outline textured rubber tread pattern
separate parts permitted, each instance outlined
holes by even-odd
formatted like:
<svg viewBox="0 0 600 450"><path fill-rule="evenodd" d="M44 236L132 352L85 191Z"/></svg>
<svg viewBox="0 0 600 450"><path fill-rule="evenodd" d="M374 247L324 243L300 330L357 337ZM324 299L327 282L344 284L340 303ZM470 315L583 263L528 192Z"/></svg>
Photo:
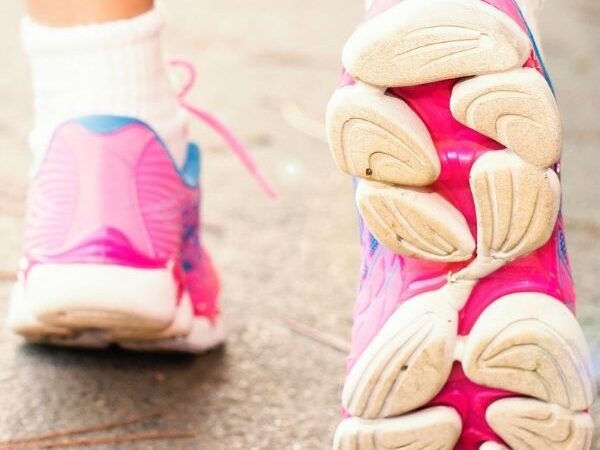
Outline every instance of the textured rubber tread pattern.
<svg viewBox="0 0 600 450"><path fill-rule="evenodd" d="M436 407L408 415L399 418L370 421L354 418L344 420L337 429L333 450L386 450L391 449L414 450L452 450L461 432L461 422L460 417L454 409L446 407Z"/></svg>
<svg viewBox="0 0 600 450"><path fill-rule="evenodd" d="M480 282L501 269L514 276L511 264L531 255L548 255L549 242L559 230L560 181L556 172L562 143L562 131L557 105L548 82L535 67L530 40L515 18L492 6L504 1L444 0L403 0L371 18L350 37L343 53L344 66L354 81L337 91L329 104L327 128L333 156L342 170L361 179L355 192L358 207L367 229L377 241L370 249L375 256L377 244L405 257L424 260L421 266L439 278L430 263L467 263L451 267L447 284L400 300L377 294L368 302L362 292L357 310L358 332L370 336L354 350L342 401L346 412L353 417L343 420L336 435L334 450L442 449L495 450L590 450L592 428L587 410L595 397L589 352L580 326L560 295L529 291L524 280L515 280L522 287L502 292L479 309L464 337L456 334L459 315ZM444 428L451 414L445 409L439 419L442 439L437 441L430 407L453 381L457 371L473 392L490 394L486 418L477 417L481 441L461 441ZM368 292L385 290L388 283L403 295L402 284L424 281L413 273L396 270L408 279L390 280L387 271L380 275L367 254L363 282ZM445 80L458 80L442 84L449 90L449 109L441 138L423 110L448 98L424 84ZM468 185L458 198L444 185L451 177L442 178L449 165L469 176ZM456 158L447 147L448 130L458 130L455 146L468 145L473 137L473 160ZM452 430L473 426L473 420L462 410ZM427 158L430 138L437 147L439 161ZM504 398L506 390L535 399ZM384 260L401 268L404 260L397 256ZM470 129L451 128L452 117ZM428 91L432 96L428 102L417 104ZM421 116L416 122L407 105ZM379 323L379 331L363 317ZM383 320L374 316L390 311Z"/></svg>
<svg viewBox="0 0 600 450"><path fill-rule="evenodd" d="M399 254L435 261L449 262L454 261L464 261L470 259L475 248L475 243L465 219L454 206L437 193L421 190L392 186L379 183L362 181L357 189L356 196L359 210L375 237L387 247Z"/></svg>
<svg viewBox="0 0 600 450"><path fill-rule="evenodd" d="M418 85L436 81L497 72L520 67L527 60L530 50L530 44L527 34L509 17L486 3L466 0L405 0L384 13L371 19L356 30L345 46L343 54L344 66L354 78L373 85L390 87Z"/></svg>
<svg viewBox="0 0 600 450"><path fill-rule="evenodd" d="M515 450L547 449L552 450L590 450L592 445L593 423L591 416L586 413L575 413L555 405L529 399L510 398L493 403L487 410L487 419L496 432Z"/></svg>
<svg viewBox="0 0 600 450"><path fill-rule="evenodd" d="M485 153L476 162L471 171L471 186L476 206L478 222L478 255L504 261L512 261L537 249L548 241L554 229L560 206L560 182L555 172L550 169L541 170L525 162L514 154L506 151Z"/></svg>
<svg viewBox="0 0 600 450"><path fill-rule="evenodd" d="M536 293L520 293L507 296L496 301L481 315L469 336L463 358L463 367L468 377L482 385L508 390L557 404L572 411L583 411L591 406L595 395L588 348L579 325L571 312L563 304L548 296Z"/></svg>
<svg viewBox="0 0 600 450"><path fill-rule="evenodd" d="M562 136L562 127L556 100L547 82L539 72L532 68L522 68L506 72L475 77L460 82L454 87L451 102L451 110L455 118L469 127L496 140L517 153L522 159L542 168L550 167L560 159Z"/></svg>
<svg viewBox="0 0 600 450"><path fill-rule="evenodd" d="M328 105L327 118L328 137L333 156L339 167L349 174L373 180L409 186L425 186L435 182L441 169L437 153L427 129L423 123L407 104L398 99L387 95L382 91L357 85L339 89L333 96Z"/></svg>
<svg viewBox="0 0 600 450"><path fill-rule="evenodd" d="M350 372L346 381L342 398L343 405L352 415L368 419L396 416L423 406L438 394L446 382L452 368L457 332L457 313L436 293L429 293L406 302L386 323L369 347Z"/></svg>

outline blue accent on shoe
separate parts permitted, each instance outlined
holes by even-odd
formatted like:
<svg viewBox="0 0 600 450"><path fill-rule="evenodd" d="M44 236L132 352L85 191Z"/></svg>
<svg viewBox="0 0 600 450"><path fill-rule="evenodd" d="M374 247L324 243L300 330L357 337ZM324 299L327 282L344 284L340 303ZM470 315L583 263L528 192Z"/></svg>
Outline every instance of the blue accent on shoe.
<svg viewBox="0 0 600 450"><path fill-rule="evenodd" d="M542 68L544 78L545 78L553 94L556 95L554 85L548 70L547 69L538 44L529 25L526 20L521 9L515 0L515 4L524 23L527 29L528 34L533 48L534 53L540 64Z"/></svg>
<svg viewBox="0 0 600 450"><path fill-rule="evenodd" d="M201 164L201 153L198 145L192 142L188 143L187 150L186 159L182 168L179 168L173 159L166 144L161 138L155 130L146 123L138 119L126 116L104 115L88 115L73 120L92 132L102 134L110 134L130 125L139 125L145 127L154 134L159 142L166 150L174 166L182 180L188 187L196 188L199 184Z"/></svg>
<svg viewBox="0 0 600 450"><path fill-rule="evenodd" d="M114 132L128 125L135 124L139 124L147 127L147 125L137 119L123 116L101 115L89 115L76 119L76 122L80 124L90 131L97 133L106 134Z"/></svg>
<svg viewBox="0 0 600 450"><path fill-rule="evenodd" d="M376 251L379 246L379 243L375 237L370 233L369 232L370 242L370 253L371 255Z"/></svg>
<svg viewBox="0 0 600 450"><path fill-rule="evenodd" d="M197 186L199 182L201 167L201 153L198 145L193 142L188 143L186 160L183 167L179 172L182 179L188 186Z"/></svg>

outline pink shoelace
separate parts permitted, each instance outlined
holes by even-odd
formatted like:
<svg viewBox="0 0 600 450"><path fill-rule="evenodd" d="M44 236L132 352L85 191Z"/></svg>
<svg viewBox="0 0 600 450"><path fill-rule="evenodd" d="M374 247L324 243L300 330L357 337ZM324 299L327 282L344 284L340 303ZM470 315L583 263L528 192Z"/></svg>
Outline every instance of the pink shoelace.
<svg viewBox="0 0 600 450"><path fill-rule="evenodd" d="M181 106L187 110L188 112L208 126L225 141L231 150L241 161L247 170L254 178L267 195L273 199L277 197L277 192L260 171L246 146L218 119L210 113L194 106L187 102L185 98L195 83L196 79L196 69L190 61L182 58L170 59L169 63L174 66L183 68L187 71L188 76L177 96Z"/></svg>

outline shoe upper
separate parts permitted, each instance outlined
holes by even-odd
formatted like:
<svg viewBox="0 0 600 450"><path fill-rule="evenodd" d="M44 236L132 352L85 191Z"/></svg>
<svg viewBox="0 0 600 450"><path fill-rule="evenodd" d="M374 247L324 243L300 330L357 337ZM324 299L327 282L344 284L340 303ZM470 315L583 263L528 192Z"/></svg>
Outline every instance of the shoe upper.
<svg viewBox="0 0 600 450"><path fill-rule="evenodd" d="M217 314L218 280L209 256L200 246L200 223L199 149L190 143L186 164L181 170L177 168L160 137L146 124L131 118L111 116L89 116L70 121L58 127L53 136L39 168L31 181L25 227L25 269L40 263L73 264L77 263L118 265L143 269L172 268L175 277L191 295L197 314L212 317Z"/></svg>

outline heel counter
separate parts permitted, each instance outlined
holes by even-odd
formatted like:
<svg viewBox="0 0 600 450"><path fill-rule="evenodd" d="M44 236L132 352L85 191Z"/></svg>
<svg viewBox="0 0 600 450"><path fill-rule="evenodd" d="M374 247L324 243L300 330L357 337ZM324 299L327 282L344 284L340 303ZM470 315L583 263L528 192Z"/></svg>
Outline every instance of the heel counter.
<svg viewBox="0 0 600 450"><path fill-rule="evenodd" d="M181 212L187 190L167 150L158 136L146 125L134 119L111 116L90 116L68 122L58 128L53 137L38 172L32 180L26 222L25 245L26 254L30 259L44 261L112 263L140 267L163 266L178 255L181 236Z"/></svg>

